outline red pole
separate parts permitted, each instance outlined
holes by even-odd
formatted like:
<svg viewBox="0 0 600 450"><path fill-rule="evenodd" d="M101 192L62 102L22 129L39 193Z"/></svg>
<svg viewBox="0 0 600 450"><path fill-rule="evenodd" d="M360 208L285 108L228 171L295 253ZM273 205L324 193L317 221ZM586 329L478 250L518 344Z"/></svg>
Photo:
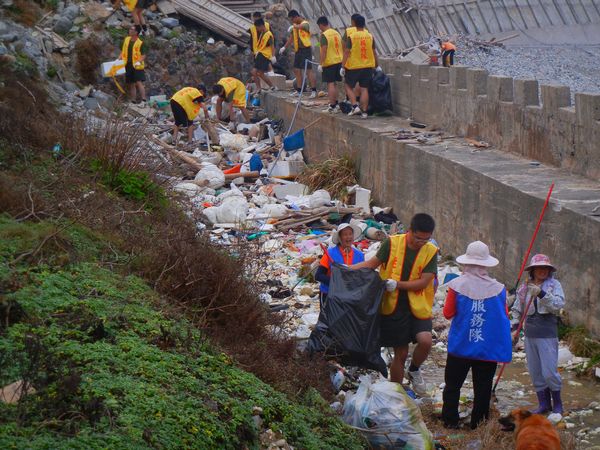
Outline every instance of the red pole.
<svg viewBox="0 0 600 450"><path fill-rule="evenodd" d="M533 235L521 266L518 278L515 287L515 292L518 286L523 273L532 248L536 239L537 235L551 196L555 183L553 182L550 187ZM524 313L521 318L517 330L517 335L519 334L522 328L533 299L531 298L526 306ZM491 393L495 393L495 392L505 368L508 363L503 363Z"/></svg>

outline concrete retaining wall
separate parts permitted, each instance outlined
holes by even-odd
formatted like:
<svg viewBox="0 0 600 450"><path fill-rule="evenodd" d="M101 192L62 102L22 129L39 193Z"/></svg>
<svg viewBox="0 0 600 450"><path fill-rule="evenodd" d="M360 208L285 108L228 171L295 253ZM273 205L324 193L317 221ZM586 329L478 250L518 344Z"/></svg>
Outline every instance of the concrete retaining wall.
<svg viewBox="0 0 600 450"><path fill-rule="evenodd" d="M571 175L564 170L541 166L532 168L526 160L504 152L489 150L476 152L458 141L442 145L422 146L403 143L381 134L385 130L396 130L405 124L397 117L363 120L328 115L306 132L306 154L309 162L328 157L332 153L353 155L360 166L360 184L373 190L374 201L380 205L391 205L405 224L415 212L428 212L436 218L438 225L435 235L445 254L457 255L463 252L469 242L478 239L488 243L494 255L502 261L493 273L510 287L514 284L522 258L526 250L551 181L556 180L553 208L549 209L541 229L534 251L549 254L560 267L560 278L567 294L567 308L571 323L584 325L600 337L600 243L600 219L589 214L599 202L600 184ZM438 71L452 77L452 86L465 90L463 96L453 101L455 115L465 114L460 98L472 98L469 90L488 88L489 82L476 84L477 74L470 74L468 84L463 70ZM295 105L286 97L268 94L263 98L265 107L271 117L291 118ZM303 107L299 109L294 130L306 125L323 112ZM492 93L508 102L507 109L514 107L502 87L508 85L499 79ZM404 102L402 107L416 111L415 116L421 120L430 119L418 105ZM402 86L411 86L407 79ZM543 116L546 112L540 109L538 113ZM420 78L417 85L423 84Z"/></svg>
<svg viewBox="0 0 600 450"><path fill-rule="evenodd" d="M575 93L575 105L571 105L570 89L564 86L548 85L539 86L536 80L522 80L490 75L485 70L456 66L449 68L413 64L408 61L381 60L384 70L391 75L394 107L397 114L440 127L453 133L486 141L503 150L569 170L573 173L583 175L593 179L600 179L600 94Z"/></svg>

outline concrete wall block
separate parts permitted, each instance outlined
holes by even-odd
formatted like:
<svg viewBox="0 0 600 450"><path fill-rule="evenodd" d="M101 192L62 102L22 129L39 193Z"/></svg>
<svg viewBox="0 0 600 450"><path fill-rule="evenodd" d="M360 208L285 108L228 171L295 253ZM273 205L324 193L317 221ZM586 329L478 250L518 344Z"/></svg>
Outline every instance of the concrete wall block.
<svg viewBox="0 0 600 450"><path fill-rule="evenodd" d="M481 95L485 95L487 92L487 86L488 72L483 69L473 69L469 68L467 71L467 91L470 97L475 97Z"/></svg>
<svg viewBox="0 0 600 450"><path fill-rule="evenodd" d="M514 79L514 101L517 105L524 106L539 106L539 88L538 81L534 79Z"/></svg>
<svg viewBox="0 0 600 450"><path fill-rule="evenodd" d="M435 77L438 81L438 84L443 85L449 84L450 80L450 69L446 67L438 66L432 66L431 71L435 73Z"/></svg>
<svg viewBox="0 0 600 450"><path fill-rule="evenodd" d="M600 116L600 94L582 93L575 93L575 100L576 120L578 124L584 127L590 127L599 126Z"/></svg>
<svg viewBox="0 0 600 450"><path fill-rule="evenodd" d="M570 87L559 85L541 85L541 90L542 106L545 111L551 113L557 112L558 108L571 106Z"/></svg>
<svg viewBox="0 0 600 450"><path fill-rule="evenodd" d="M433 67L426 64L421 64L417 65L419 77L420 80L429 80L431 75L431 70L429 70Z"/></svg>
<svg viewBox="0 0 600 450"><path fill-rule="evenodd" d="M489 76L488 79L487 94L491 102L492 101L497 101L512 102L514 97L513 96L513 78L509 77L495 76Z"/></svg>
<svg viewBox="0 0 600 450"><path fill-rule="evenodd" d="M467 85L466 80L467 67L455 65L450 68L450 83L453 88L457 90L460 89L466 89Z"/></svg>
<svg viewBox="0 0 600 450"><path fill-rule="evenodd" d="M394 65L399 73L405 74L410 73L411 67L414 65L409 61L395 60Z"/></svg>

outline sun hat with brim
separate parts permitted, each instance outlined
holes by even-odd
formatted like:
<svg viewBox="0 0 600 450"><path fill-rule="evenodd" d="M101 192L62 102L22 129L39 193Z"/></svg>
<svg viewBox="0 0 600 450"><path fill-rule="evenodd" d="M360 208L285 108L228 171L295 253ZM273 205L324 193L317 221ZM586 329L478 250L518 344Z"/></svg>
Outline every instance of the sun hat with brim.
<svg viewBox="0 0 600 450"><path fill-rule="evenodd" d="M341 223L333 233L332 236L332 242L337 245L340 244L339 237L339 232L340 232L344 229L350 227L353 231L353 241L357 241L360 236L362 232L362 230L357 225L353 224L345 223Z"/></svg>
<svg viewBox="0 0 600 450"><path fill-rule="evenodd" d="M543 254L537 254L531 257L530 264L524 270L530 270L536 267L547 267L555 271L557 270L555 266L553 266L551 262L549 257Z"/></svg>
<svg viewBox="0 0 600 450"><path fill-rule="evenodd" d="M476 265L486 267L493 267L499 264L499 260L491 256L487 245L480 241L476 241L469 244L467 248L466 253L456 258L456 260L459 264L468 265Z"/></svg>

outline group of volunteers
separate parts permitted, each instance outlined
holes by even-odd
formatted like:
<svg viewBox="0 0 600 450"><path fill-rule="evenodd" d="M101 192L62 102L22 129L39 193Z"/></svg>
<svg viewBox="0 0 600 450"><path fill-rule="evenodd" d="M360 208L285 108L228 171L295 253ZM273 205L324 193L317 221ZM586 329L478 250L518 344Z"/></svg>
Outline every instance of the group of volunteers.
<svg viewBox="0 0 600 450"><path fill-rule="evenodd" d="M512 358L512 346L519 338L516 333L520 319L524 317L525 348L528 368L540 405L532 412L540 414L550 412L562 414L561 378L558 372L558 316L565 303L562 287L555 277L556 268L545 254L535 254L526 268L528 279L518 287L514 304L509 308L505 286L490 276L488 270L500 262L490 254L488 246L479 240L468 245L465 253L455 259L462 267L462 274L450 281L443 309L444 317L452 320L448 337L448 350L444 379L442 419L446 428L459 429L459 405L460 391L470 369L473 377L474 402L470 423L472 430L488 418L494 376L499 363L509 363ZM435 220L429 214L419 213L412 218L407 233L391 236L382 243L375 256L366 261L362 252L352 245L360 237L361 229L351 224L341 224L331 237L335 246L328 248L314 277L320 282L321 308L327 301L332 262L346 265L353 269L379 269L380 277L385 280L386 290L380 306L380 347L392 347L394 356L390 366L390 381L403 383L410 344L417 344L413 349L406 376L416 394L424 396L430 393L420 369L432 348L432 311L437 282L437 261L438 249L432 238L435 227Z"/></svg>

